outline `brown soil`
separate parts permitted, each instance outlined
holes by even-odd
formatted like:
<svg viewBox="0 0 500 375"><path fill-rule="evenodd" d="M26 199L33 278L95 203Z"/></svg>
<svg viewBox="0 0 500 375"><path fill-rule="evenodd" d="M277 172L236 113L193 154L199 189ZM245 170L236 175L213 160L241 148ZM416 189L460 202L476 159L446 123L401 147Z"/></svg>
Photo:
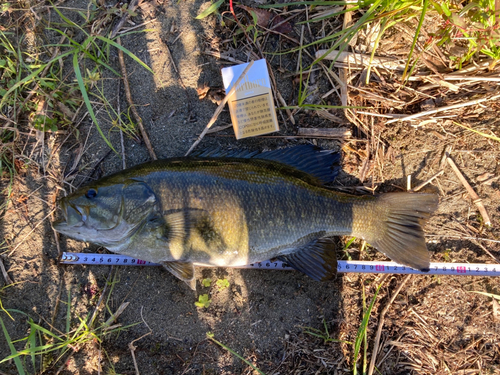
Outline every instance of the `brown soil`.
<svg viewBox="0 0 500 375"><path fill-rule="evenodd" d="M65 331L68 299L71 307L71 328L98 307L97 326L106 320L124 302L131 302L117 321L126 329L91 341L56 363L57 353L45 355L46 374L135 374L129 343L133 342L137 367L142 374L248 374L257 372L206 338L207 332L268 374L336 374L352 372L354 346L344 342L327 342L306 332L328 329L331 338L354 342L363 316L363 292L368 305L382 278L372 275L341 275L334 281L320 284L297 272L224 269L197 269L197 278L227 279L231 286L220 291L214 284L195 293L160 267L58 266L59 251L106 253L103 248L55 236L50 225L55 194L121 169L119 132L113 128L105 111L100 112L101 127L119 153L111 152L87 117L80 123L78 136L72 135L59 147L66 137L47 132L43 144L28 136L22 139L24 171L16 178L11 199L0 229L7 246L2 258L14 285L1 289L0 300L15 320L0 315L13 341L29 335L29 319L58 334ZM440 194L440 207L426 227L432 261L490 263L500 258L500 143L455 126L449 119L385 124L386 119L359 115L362 125L348 122L342 110L332 110L353 132L352 140L296 139L297 127L332 128L340 126L309 111L295 113L296 126L290 123L284 110L279 116L281 130L278 138L262 137L235 141L231 128L205 137L199 147L270 149L308 142L344 152L344 169L334 187L354 193L406 190L406 175L412 175L412 187L438 172L443 149L450 144L455 162L481 198L491 218L492 228L485 228L476 207L450 167L427 188ZM154 76L126 57L131 93L158 158L183 156L208 122L217 106L207 98L200 100L196 89L205 83L213 89L222 88L220 69L233 63L204 54L207 50L227 53L232 58L247 62L249 47L242 35L235 46L231 39L237 28L233 23L221 28L215 16L194 20L195 15L210 5L201 1L165 2L144 2L133 21L138 24L152 20L146 27L150 30L122 37L122 43L155 71ZM411 276L390 307L385 318L376 365L381 374L500 374L500 313L490 298L473 292L500 293L499 279L482 277ZM363 88L364 79L353 78L349 104L379 108L381 112L414 113L426 109L427 98L396 91L395 78L388 73L384 83L377 79ZM455 110L453 118L489 134L500 135L499 102L489 102ZM289 106L297 103L298 86L294 83L297 53L281 56L267 55L282 95ZM443 106L474 99L499 90L497 83L481 82L454 93L444 86L429 92L437 98L430 106ZM368 360L371 356L380 314L404 276L392 276L384 280L368 325ZM107 100L115 107L128 108L120 79L108 72L102 86ZM146 147L126 136L124 145L127 167L150 159ZM276 34L264 34L263 51L286 50L296 44ZM348 249L353 259L385 259L373 248L361 251L361 241ZM332 88L322 71L310 75L321 95ZM199 294L209 293L212 303L206 310L195 306ZM16 374L14 361L0 363L0 373ZM86 10L87 2L70 0L59 6ZM0 340L0 360L11 353L4 338ZM30 373L40 373L40 362L34 370L28 357L22 359ZM225 110L216 125L230 124L229 114ZM113 67L119 71L117 52L111 51ZM70 180L67 175L80 154L81 158ZM288 36L300 40L300 24ZM386 97L384 102L366 94L366 90ZM311 91L310 102L318 103L318 93ZM78 23L79 16L68 10L66 14ZM417 91L424 83L415 82L411 87ZM14 344L19 350L25 346L24 340ZM401 41L407 50L412 38ZM334 96L330 96L331 104L341 104ZM57 20L55 12L42 15ZM105 295L102 305L96 306L100 296ZM369 156L369 168L362 168ZM49 164L46 156L53 154Z"/></svg>

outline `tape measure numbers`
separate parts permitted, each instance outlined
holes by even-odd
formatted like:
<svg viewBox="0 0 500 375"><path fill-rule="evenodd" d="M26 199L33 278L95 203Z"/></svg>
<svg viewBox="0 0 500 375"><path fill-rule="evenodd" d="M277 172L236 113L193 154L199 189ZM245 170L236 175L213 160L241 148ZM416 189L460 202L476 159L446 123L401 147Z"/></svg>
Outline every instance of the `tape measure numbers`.
<svg viewBox="0 0 500 375"><path fill-rule="evenodd" d="M341 273L408 274L433 275L476 276L500 276L500 264L468 263L431 263L429 272L423 272L394 262L370 261L348 261L338 260L337 271ZM109 265L130 266L159 266L159 264L142 260L124 255L112 254L72 253L64 252L59 263L64 264ZM275 261L267 260L233 268L248 269L285 270L294 270L285 263L277 260ZM193 263L198 266L205 266L207 265Z"/></svg>

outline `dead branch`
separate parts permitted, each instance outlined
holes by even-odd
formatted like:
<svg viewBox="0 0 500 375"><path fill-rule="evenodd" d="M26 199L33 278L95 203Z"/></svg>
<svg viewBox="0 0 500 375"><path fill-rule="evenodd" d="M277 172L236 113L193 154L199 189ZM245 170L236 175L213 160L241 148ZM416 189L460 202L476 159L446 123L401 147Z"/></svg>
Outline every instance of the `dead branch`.
<svg viewBox="0 0 500 375"><path fill-rule="evenodd" d="M7 272L3 263L3 261L1 257L0 258L0 268L4 278L7 285L12 284L13 284L13 282L10 278Z"/></svg>
<svg viewBox="0 0 500 375"><path fill-rule="evenodd" d="M133 361L136 374L136 375L140 375L135 356L136 345L135 347L134 342L138 341L147 336L153 333L151 329L144 319L142 313L142 306L141 309L141 317L144 323L148 328L149 332L136 339L135 339L128 344L129 349L130 349Z"/></svg>
<svg viewBox="0 0 500 375"><path fill-rule="evenodd" d="M404 67L399 61L392 58L374 56L372 60L370 55L334 50L330 51L327 55L328 50L318 50L315 55L316 58L320 58L322 57L327 60L335 60L335 66L342 64L343 67L346 64L351 64L357 67L361 66L365 67L369 66L369 65L393 70L394 69L403 69Z"/></svg>
<svg viewBox="0 0 500 375"><path fill-rule="evenodd" d="M157 160L157 157L153 149L148 136L144 128L142 120L132 100L127 74L126 67L124 60L123 51L120 49L118 49L119 60L121 68L123 79L125 92L127 100L134 116L138 124L142 137L150 155L153 160ZM121 45L120 37L117 38L117 43Z"/></svg>
<svg viewBox="0 0 500 375"><path fill-rule="evenodd" d="M500 95L494 95L494 96L483 98L457 104L446 106L436 108L431 110L425 111L397 119L393 119L386 122L386 124L393 123L399 121L407 121L441 112L453 109L462 108L468 106L476 105L487 101L491 101L500 99Z"/></svg>
<svg viewBox="0 0 500 375"><path fill-rule="evenodd" d="M440 171L436 173L427 180L418 185L412 189L409 190L412 192L416 192L420 190L435 179L444 173L444 170L440 170Z"/></svg>
<svg viewBox="0 0 500 375"><path fill-rule="evenodd" d="M253 65L254 61L250 61L248 65L241 74L236 81L229 92L226 95L214 113L211 119L203 131L198 138L184 156L188 156L191 152L201 141L207 132L217 119L219 115L222 111L229 98L229 97L233 95L242 79L246 76L247 73Z"/></svg>
<svg viewBox="0 0 500 375"><path fill-rule="evenodd" d="M299 128L297 135L301 136L316 137L342 138L352 136L352 132L347 128Z"/></svg>
<svg viewBox="0 0 500 375"><path fill-rule="evenodd" d="M130 11L125 13L119 21L112 31L110 38L114 38L116 36L127 20L131 11L132 13L137 7L139 3L139 0L131 0L128 6L128 11Z"/></svg>
<svg viewBox="0 0 500 375"><path fill-rule="evenodd" d="M483 219L486 226L491 226L491 221L489 216L481 200L477 194L467 181L455 163L447 153L447 159L446 159L448 163L452 168L458 178L462 184L466 189L473 202L477 207Z"/></svg>

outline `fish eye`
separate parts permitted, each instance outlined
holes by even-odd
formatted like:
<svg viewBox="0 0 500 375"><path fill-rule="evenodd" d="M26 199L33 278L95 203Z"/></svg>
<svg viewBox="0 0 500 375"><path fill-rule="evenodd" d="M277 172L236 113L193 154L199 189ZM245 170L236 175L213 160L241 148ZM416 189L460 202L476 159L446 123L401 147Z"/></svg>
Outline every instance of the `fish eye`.
<svg viewBox="0 0 500 375"><path fill-rule="evenodd" d="M97 190L92 188L91 188L86 192L85 196L89 199L95 198L97 195Z"/></svg>

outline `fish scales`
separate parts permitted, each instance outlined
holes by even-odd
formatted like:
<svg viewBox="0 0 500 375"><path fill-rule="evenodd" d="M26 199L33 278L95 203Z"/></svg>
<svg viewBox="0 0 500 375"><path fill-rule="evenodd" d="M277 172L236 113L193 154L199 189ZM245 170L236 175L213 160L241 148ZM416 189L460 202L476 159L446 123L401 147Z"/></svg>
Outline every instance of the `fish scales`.
<svg viewBox="0 0 500 375"><path fill-rule="evenodd" d="M241 238L248 238L248 258L242 262L254 262L256 257L261 258L281 249L299 246L311 238L317 238L327 235L352 234L352 205L364 202L367 198L350 197L351 203L333 191L311 186L298 179L287 178L277 173L262 176L257 174L260 170L261 166L232 164L224 165L214 165L193 163L193 168L188 170L184 167L179 170L153 172L144 180L157 194L166 215L175 210L190 209L201 210L211 213L211 221L219 233L224 233L224 237L228 237L228 251L243 250L229 245L234 242L229 238L234 234ZM238 177L243 168L245 173Z"/></svg>
<svg viewBox="0 0 500 375"><path fill-rule="evenodd" d="M365 239L394 260L421 269L428 267L429 257L423 236L422 225L437 205L437 198L431 194L416 194L400 193L361 197L340 193L327 188L322 184L333 179L338 170L338 155L325 152L311 146L299 146L294 148L242 157L177 158L143 164L105 178L60 200L65 219L53 225L56 230L75 238L103 245L111 251L162 264L172 273L194 287L193 263L220 266L236 266L278 257L316 279L329 279L335 274L336 258L332 242L325 238L335 235L351 235Z"/></svg>

